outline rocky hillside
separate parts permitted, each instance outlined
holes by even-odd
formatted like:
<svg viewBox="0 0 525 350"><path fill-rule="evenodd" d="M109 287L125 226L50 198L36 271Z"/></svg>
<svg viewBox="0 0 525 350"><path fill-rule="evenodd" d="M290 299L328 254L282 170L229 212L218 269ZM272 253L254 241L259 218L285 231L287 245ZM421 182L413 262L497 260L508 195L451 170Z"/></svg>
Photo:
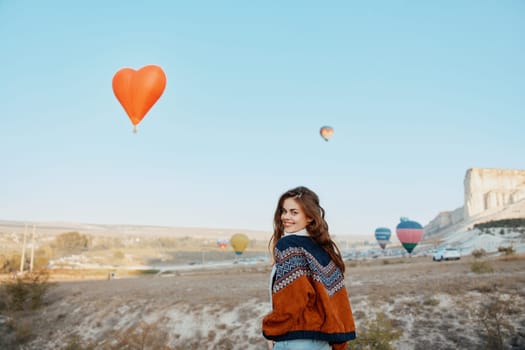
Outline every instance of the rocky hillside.
<svg viewBox="0 0 525 350"><path fill-rule="evenodd" d="M451 233L465 230L477 223L508 218L525 218L525 170L471 168L467 170L464 181L464 205L454 210L439 213L425 228L425 238L445 235Z"/></svg>

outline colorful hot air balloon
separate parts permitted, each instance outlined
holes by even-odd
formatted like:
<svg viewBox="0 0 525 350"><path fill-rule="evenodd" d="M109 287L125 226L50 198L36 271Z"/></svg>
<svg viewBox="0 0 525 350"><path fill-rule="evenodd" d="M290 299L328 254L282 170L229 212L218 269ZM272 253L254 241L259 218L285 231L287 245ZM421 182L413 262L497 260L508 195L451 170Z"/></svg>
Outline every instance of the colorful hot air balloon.
<svg viewBox="0 0 525 350"><path fill-rule="evenodd" d="M375 230L375 237L378 243L383 250L385 249L387 244L390 242L391 230L388 228L382 227L380 227Z"/></svg>
<svg viewBox="0 0 525 350"><path fill-rule="evenodd" d="M134 127L134 132L136 132L136 126L140 123L147 113L162 95L166 85L166 76L161 67L154 65L148 65L136 70L129 68L124 68L118 71L114 76L112 82L113 91L116 97L126 112Z"/></svg>
<svg viewBox="0 0 525 350"><path fill-rule="evenodd" d="M322 138L326 141L328 141L332 136L334 132L333 128L329 126L324 126L320 128L320 134Z"/></svg>
<svg viewBox="0 0 525 350"><path fill-rule="evenodd" d="M396 228L396 233L400 242L407 251L409 255L421 240L423 235L423 227L418 222L412 221L407 218L402 217L400 222Z"/></svg>
<svg viewBox="0 0 525 350"><path fill-rule="evenodd" d="M248 245L249 241L249 240L248 236L242 233L235 233L230 239L230 243L234 250L235 254L240 255L242 254Z"/></svg>
<svg viewBox="0 0 525 350"><path fill-rule="evenodd" d="M217 246L220 248L224 249L226 248L228 244L228 240L226 239L218 239L217 242Z"/></svg>

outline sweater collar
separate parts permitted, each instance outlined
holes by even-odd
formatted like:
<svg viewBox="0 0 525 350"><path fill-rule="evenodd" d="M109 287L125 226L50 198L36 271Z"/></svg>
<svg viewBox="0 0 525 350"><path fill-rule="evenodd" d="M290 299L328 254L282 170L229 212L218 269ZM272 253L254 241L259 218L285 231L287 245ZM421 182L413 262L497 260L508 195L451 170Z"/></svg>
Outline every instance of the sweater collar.
<svg viewBox="0 0 525 350"><path fill-rule="evenodd" d="M294 232L291 233L285 232L285 236L290 235L306 236L310 236L309 235L306 229L304 229Z"/></svg>

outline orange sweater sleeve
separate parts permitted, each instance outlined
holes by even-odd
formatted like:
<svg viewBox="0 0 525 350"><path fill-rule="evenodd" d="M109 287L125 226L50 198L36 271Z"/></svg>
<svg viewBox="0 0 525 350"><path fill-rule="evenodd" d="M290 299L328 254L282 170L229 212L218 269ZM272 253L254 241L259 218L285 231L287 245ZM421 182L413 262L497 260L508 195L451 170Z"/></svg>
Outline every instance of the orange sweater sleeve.
<svg viewBox="0 0 525 350"><path fill-rule="evenodd" d="M301 319L308 315L307 310L307 305L312 305L315 301L315 292L313 287L308 278L304 276L296 280L292 289L289 285L276 293L272 293L272 312L263 318L263 327L265 335L270 336L278 336L294 330L295 326L302 324Z"/></svg>

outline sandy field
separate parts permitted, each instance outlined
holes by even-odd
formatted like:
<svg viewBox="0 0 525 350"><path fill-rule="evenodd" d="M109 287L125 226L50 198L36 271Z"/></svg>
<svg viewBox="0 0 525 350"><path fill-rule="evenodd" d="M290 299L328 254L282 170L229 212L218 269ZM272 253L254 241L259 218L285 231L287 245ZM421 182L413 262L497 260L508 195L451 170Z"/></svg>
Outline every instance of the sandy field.
<svg viewBox="0 0 525 350"><path fill-rule="evenodd" d="M249 265L235 264L225 266L189 269L144 276L119 276L109 281L102 275L76 274L85 280L75 280L75 274L53 275L56 285L45 295L45 306L33 312L5 315L0 325L0 349L27 349L266 349L266 343L261 334L261 319L270 310L268 284L269 264L261 262ZM483 260L493 268L493 273L472 273L473 257L465 257L459 261L433 262L430 257L413 258L379 259L347 263L346 281L357 327L358 337L381 312L391 321L391 325L402 334L400 338L391 342L394 349L484 349L488 332L486 326L504 324L502 336L507 349L525 349L525 256L516 256L510 260L499 257L488 257ZM29 333L21 346L9 342L15 335L8 328L7 315L16 323L16 331ZM484 311L497 304L505 306L484 317Z"/></svg>

